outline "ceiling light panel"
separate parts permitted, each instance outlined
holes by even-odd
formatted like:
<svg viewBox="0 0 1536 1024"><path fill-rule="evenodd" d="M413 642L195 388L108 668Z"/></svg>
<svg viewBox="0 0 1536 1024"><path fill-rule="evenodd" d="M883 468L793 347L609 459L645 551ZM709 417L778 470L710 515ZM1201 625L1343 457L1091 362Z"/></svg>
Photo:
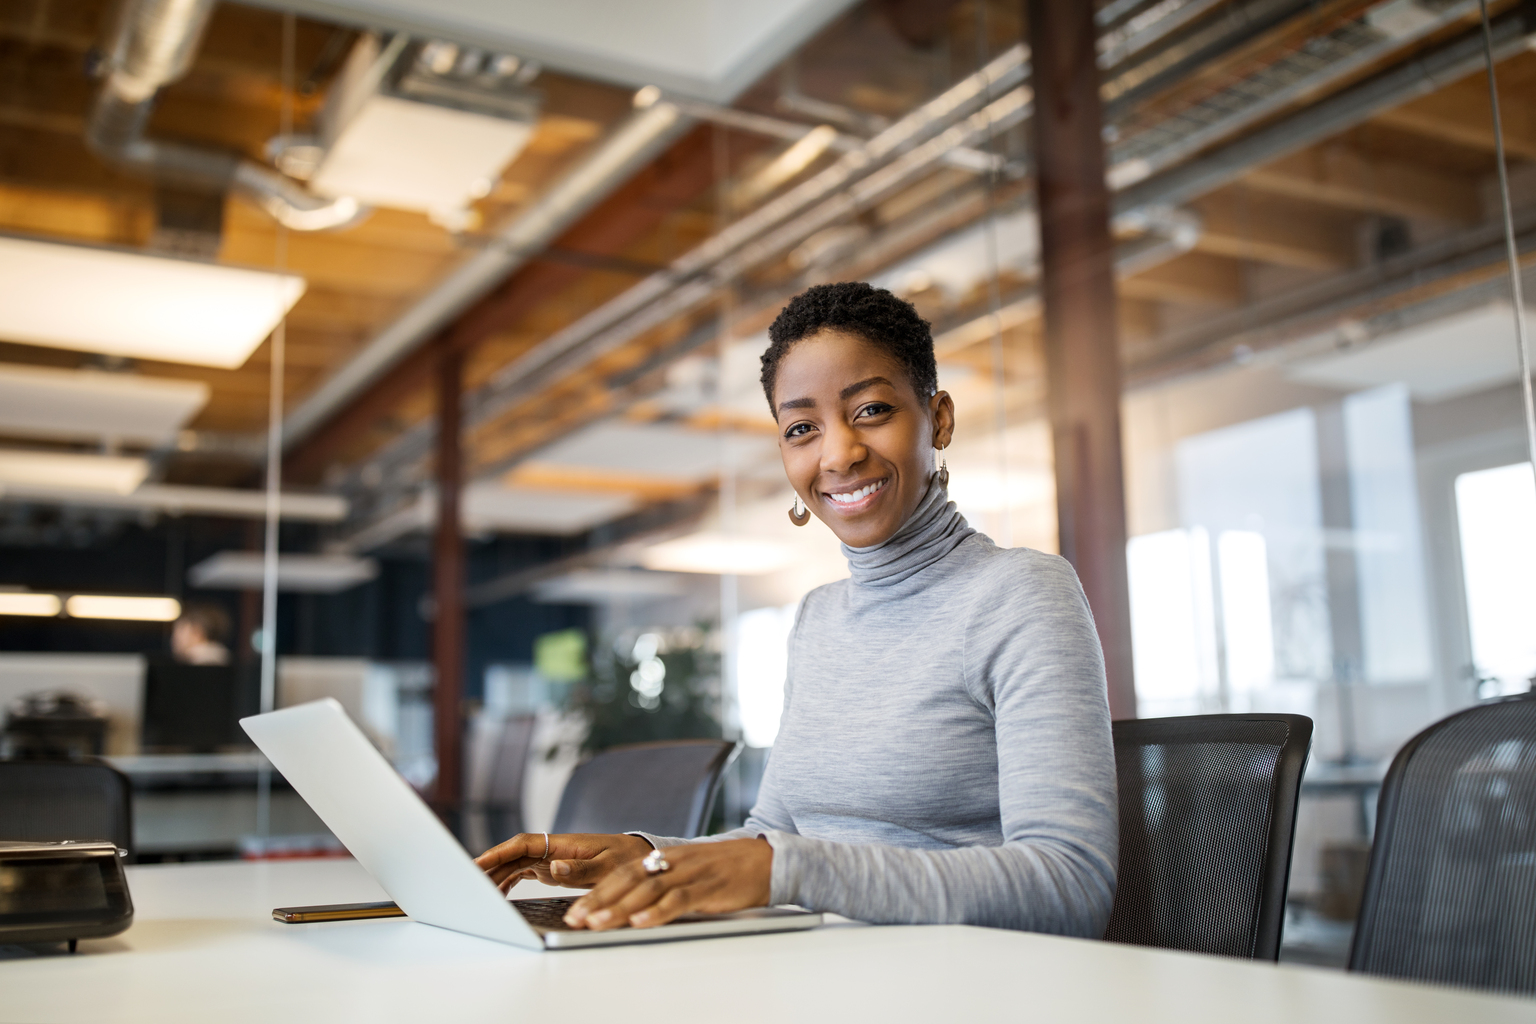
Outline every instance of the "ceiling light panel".
<svg viewBox="0 0 1536 1024"><path fill-rule="evenodd" d="M208 383L86 370L69 370L12 364L0 366L0 433L18 436L86 440L105 438L154 446L168 441L206 405L210 391Z"/></svg>
<svg viewBox="0 0 1536 1024"><path fill-rule="evenodd" d="M99 492L123 495L133 492L147 476L149 467L146 460L139 458L28 451L0 450L0 495L8 486L56 488L72 491Z"/></svg>
<svg viewBox="0 0 1536 1024"><path fill-rule="evenodd" d="M790 545L751 537L708 533L698 533L654 545L641 552L640 561L645 568L655 570L726 575L760 575L776 571L789 565L794 558L794 550Z"/></svg>
<svg viewBox="0 0 1536 1024"><path fill-rule="evenodd" d="M52 617L58 615L62 606L60 599L55 594L0 591L0 616Z"/></svg>
<svg viewBox="0 0 1536 1024"><path fill-rule="evenodd" d="M66 349L231 369L241 366L304 292L305 281L298 276L108 249L0 236L0 339Z"/></svg>
<svg viewBox="0 0 1536 1024"><path fill-rule="evenodd" d="M325 593L338 592L376 578L379 566L373 559L344 555L310 554L284 554L278 556L277 583L279 591ZM264 556L258 552L227 551L218 553L193 567L188 574L189 580L196 588L258 590L264 585Z"/></svg>
<svg viewBox="0 0 1536 1024"><path fill-rule="evenodd" d="M65 604L65 612L72 618L167 622L176 620L180 615L181 605L175 598L102 595L76 595L68 598Z"/></svg>

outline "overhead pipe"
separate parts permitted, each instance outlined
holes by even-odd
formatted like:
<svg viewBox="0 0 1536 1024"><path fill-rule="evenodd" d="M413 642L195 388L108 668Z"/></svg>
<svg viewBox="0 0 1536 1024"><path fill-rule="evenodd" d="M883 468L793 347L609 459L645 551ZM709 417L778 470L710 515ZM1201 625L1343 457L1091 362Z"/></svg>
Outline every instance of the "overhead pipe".
<svg viewBox="0 0 1536 1024"><path fill-rule="evenodd" d="M489 244L454 271L378 335L292 411L282 425L285 448L299 444L428 337L447 324L547 246L613 190L640 170L690 127L694 122L668 103L659 103L635 112L542 197L493 236Z"/></svg>
<svg viewBox="0 0 1536 1024"><path fill-rule="evenodd" d="M782 251L854 209L861 209L940 162L947 151L979 143L1019 122L1028 113L1030 92L1018 84L1029 71L1027 48L1015 46L806 181L731 224L651 276L550 337L499 373L472 397L466 408L466 430L484 422L506 405L572 363L614 348L635 334L707 301L720 278L738 273ZM396 466L423 453L431 437L430 425L417 425L400 438L380 459Z"/></svg>
<svg viewBox="0 0 1536 1024"><path fill-rule="evenodd" d="M1483 68L1483 41L1479 33L1470 33L1324 100L1290 118L1246 136L1199 159L1124 189L1115 198L1114 209L1117 215L1145 206L1179 204L1235 181L1253 167L1335 135L1405 102L1430 94ZM1492 28L1493 59L1501 61L1529 49L1536 29L1536 4L1529 0L1494 22Z"/></svg>
<svg viewBox="0 0 1536 1024"><path fill-rule="evenodd" d="M145 138L144 133L159 90L188 72L216 0L128 0L121 9L106 61L107 75L84 130L87 144L98 156L129 171L145 174L158 182L221 193L232 189L250 198L281 223L295 230L312 231L341 227L358 219L366 211L350 196L332 199L317 196L284 175L228 151Z"/></svg>

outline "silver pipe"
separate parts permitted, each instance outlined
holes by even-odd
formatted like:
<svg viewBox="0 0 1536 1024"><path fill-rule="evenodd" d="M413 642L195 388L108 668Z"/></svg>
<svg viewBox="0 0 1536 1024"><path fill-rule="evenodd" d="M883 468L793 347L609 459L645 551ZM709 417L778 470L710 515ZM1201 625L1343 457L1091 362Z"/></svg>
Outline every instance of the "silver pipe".
<svg viewBox="0 0 1536 1024"><path fill-rule="evenodd" d="M1478 70L1483 65L1483 40L1474 32L1324 100L1300 114L1241 139L1201 159L1129 187L1116 196L1114 210L1118 214L1149 205L1178 205L1232 182L1253 167L1339 133L1399 104L1435 91ZM1527 4L1496 21L1492 27L1492 47L1497 61L1525 51L1531 31L1532 5Z"/></svg>
<svg viewBox="0 0 1536 1024"><path fill-rule="evenodd" d="M532 209L513 223L497 243L480 253L388 328L291 413L284 432L290 446L303 439L404 355L546 245L620 179L629 175L691 122L676 106L662 100L660 90L646 89L636 98L649 101L603 147ZM738 220L673 263L669 271L644 280L538 347L540 353L557 357L574 331L597 332L615 325L664 296L679 279L695 277L737 249L842 189L976 108L989 91L1017 86L1027 72L1027 50L1017 45L808 180Z"/></svg>
<svg viewBox="0 0 1536 1024"><path fill-rule="evenodd" d="M164 183L219 192L237 189L291 229L320 230L341 227L358 219L365 211L352 197L329 199L316 196L291 179L228 151L146 139L143 134L159 90L187 73L200 43L216 0L127 0L120 12L108 59L109 71L86 126L86 143L98 156L129 171L144 173Z"/></svg>
<svg viewBox="0 0 1536 1024"><path fill-rule="evenodd" d="M292 448L380 377L427 336L437 331L535 255L621 183L629 178L692 124L672 105L659 103L635 113L543 197L504 228L490 242L373 339L290 413L284 424L285 447Z"/></svg>

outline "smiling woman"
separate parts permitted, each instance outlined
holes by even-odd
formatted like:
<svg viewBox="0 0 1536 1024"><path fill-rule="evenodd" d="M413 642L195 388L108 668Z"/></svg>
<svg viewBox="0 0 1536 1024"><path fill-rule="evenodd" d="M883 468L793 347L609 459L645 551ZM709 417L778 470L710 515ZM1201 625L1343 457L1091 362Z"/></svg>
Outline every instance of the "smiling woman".
<svg viewBox="0 0 1536 1024"><path fill-rule="evenodd" d="M795 904L873 922L978 924L1092 937L1103 934L1114 892L1117 837L1115 777L1102 657L1090 613L1072 568L1060 558L1028 549L1001 549L969 526L947 497L947 474L934 469L935 452L949 445L956 421L951 397L937 389L932 334L912 306L864 283L814 286L790 302L771 328L761 382L778 424L784 469L798 496L841 539L852 576L806 596L791 635L783 717L756 803L744 828L694 841L647 835L516 837L479 858L504 889L523 877L594 889L573 906L567 919L576 928L660 925L685 912L724 912L768 904Z"/></svg>

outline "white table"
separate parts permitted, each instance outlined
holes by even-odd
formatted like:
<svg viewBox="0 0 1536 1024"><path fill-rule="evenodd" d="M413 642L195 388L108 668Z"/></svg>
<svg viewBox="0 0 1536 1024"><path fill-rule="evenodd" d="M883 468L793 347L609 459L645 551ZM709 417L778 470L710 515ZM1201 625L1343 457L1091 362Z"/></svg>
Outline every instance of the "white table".
<svg viewBox="0 0 1536 1024"><path fill-rule="evenodd" d="M1314 968L1254 963L970 927L868 927L846 923L811 932L547 953L529 952L399 919L286 926L269 917L274 906L380 899L384 895L354 862L346 860L146 866L129 869L137 916L132 929L117 938L82 942L77 956L9 953L0 962L0 1022L344 1022L512 1021L557 1024L635 1020L934 1022L960 1020L1089 1021L1184 1024L1376 1024L1536 1022L1536 1002L1362 978Z"/></svg>

